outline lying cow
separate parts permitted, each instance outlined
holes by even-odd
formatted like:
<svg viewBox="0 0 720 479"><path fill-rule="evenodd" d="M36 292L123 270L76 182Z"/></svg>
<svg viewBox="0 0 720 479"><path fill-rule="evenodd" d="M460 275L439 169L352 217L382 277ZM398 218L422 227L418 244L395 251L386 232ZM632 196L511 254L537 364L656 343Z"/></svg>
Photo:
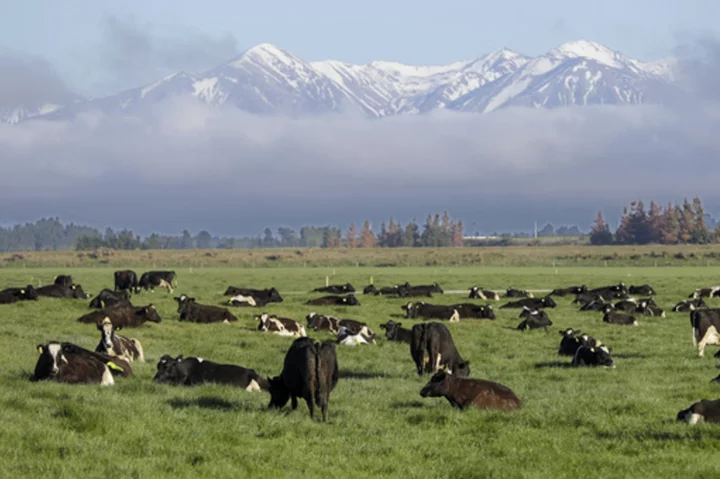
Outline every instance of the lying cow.
<svg viewBox="0 0 720 479"><path fill-rule="evenodd" d="M114 385L114 380L111 369L124 369L117 364L122 360L118 358L104 360L102 355L88 354L89 352L70 343L63 343L52 341L44 345L38 345L37 349L40 354L31 381L53 380L61 383L76 384L92 383L103 385Z"/></svg>
<svg viewBox="0 0 720 479"><path fill-rule="evenodd" d="M238 318L232 314L229 310L217 306L198 304L194 298L183 295L174 298L178 305L179 320L197 323L212 323L219 322L228 323L238 321Z"/></svg>
<svg viewBox="0 0 720 479"><path fill-rule="evenodd" d="M578 349L582 346L593 348L602 346L602 343L594 338L586 334L582 334L581 331L569 328L564 331L559 332L562 336L561 342L558 351L558 355L574 356Z"/></svg>
<svg viewBox="0 0 720 479"><path fill-rule="evenodd" d="M443 294L444 292L438 283L435 283L431 285L425 285L411 286L405 285L398 287L398 296L403 297L412 297L423 296L432 297L432 294L435 293Z"/></svg>
<svg viewBox="0 0 720 479"><path fill-rule="evenodd" d="M397 323L391 320L390 320L384 324L380 324L380 328L385 329L386 333L385 334L386 338L390 341L401 342L409 344L411 343L412 335L412 330L401 327L402 323Z"/></svg>
<svg viewBox="0 0 720 479"><path fill-rule="evenodd" d="M254 296L248 295L242 295L238 294L229 299L227 303L229 305L237 307L264 307L267 303L260 299L256 300Z"/></svg>
<svg viewBox="0 0 720 479"><path fill-rule="evenodd" d="M720 399L712 400L704 399L691 405L688 409L682 410L677 414L677 420L685 422L692 425L703 422L714 423L720 423Z"/></svg>
<svg viewBox="0 0 720 479"><path fill-rule="evenodd" d="M374 285L371 284L363 288L363 294L377 294L378 291Z"/></svg>
<svg viewBox="0 0 720 479"><path fill-rule="evenodd" d="M690 299L706 298L716 297L720 296L720 286L714 286L716 287L697 289L687 297Z"/></svg>
<svg viewBox="0 0 720 479"><path fill-rule="evenodd" d="M534 294L527 290L522 290L510 287L506 290L505 298L534 298Z"/></svg>
<svg viewBox="0 0 720 479"><path fill-rule="evenodd" d="M426 323L413 325L410 352L415 364L418 375L422 376L423 372L434 373L442 369L448 370L451 374L462 377L468 376L470 371L469 361L463 360L456 348L450 332L442 323Z"/></svg>
<svg viewBox="0 0 720 479"><path fill-rule="evenodd" d="M628 289L628 294L633 295L651 296L656 294L655 290L648 284L646 284L639 286L635 286L631 285Z"/></svg>
<svg viewBox="0 0 720 479"><path fill-rule="evenodd" d="M573 358L571 365L575 367L589 366L594 367L600 366L614 368L615 366L614 362L611 356L610 357L611 350L605 346L594 347L580 346L577 350Z"/></svg>
<svg viewBox="0 0 720 479"><path fill-rule="evenodd" d="M120 292L116 292L109 289L104 289L94 298L93 298L89 304L89 308L100 309L117 305L132 306L126 289Z"/></svg>
<svg viewBox="0 0 720 479"><path fill-rule="evenodd" d="M499 294L491 290L486 290L481 287L473 286L470 290L468 298L471 299L493 300L497 301L500 300Z"/></svg>
<svg viewBox="0 0 720 479"><path fill-rule="evenodd" d="M91 312L80 317L76 321L91 324L101 324L105 318L109 318L116 327L126 328L131 327L139 327L149 321L151 322L160 323L162 319L152 304L148 304L150 305L137 307L120 305Z"/></svg>
<svg viewBox="0 0 720 479"><path fill-rule="evenodd" d="M305 304L310 305L322 305L329 306L327 305L346 306L358 306L361 304L354 295L351 294L346 296L326 296L307 301Z"/></svg>
<svg viewBox="0 0 720 479"><path fill-rule="evenodd" d="M604 314L603 318L603 322L611 324L624 325L630 325L637 326L638 324L637 320L633 316L628 314L615 311L609 311Z"/></svg>
<svg viewBox="0 0 720 479"><path fill-rule="evenodd" d="M337 336L337 343L347 346L355 346L363 344L375 344L374 333L371 333L367 327L363 327L361 331L357 333L352 333L348 328L341 326Z"/></svg>
<svg viewBox="0 0 720 479"><path fill-rule="evenodd" d="M350 333L355 334L359 333L364 328L368 328L366 323L351 319L340 319L330 316L311 312L306 317L307 324L308 328L317 331L326 330L334 334L338 333L341 327L345 327Z"/></svg>
<svg viewBox="0 0 720 479"><path fill-rule="evenodd" d="M61 285L71 287L74 283L74 282L71 275L58 275L54 280L53 284L57 285Z"/></svg>
<svg viewBox="0 0 720 479"><path fill-rule="evenodd" d="M574 286L563 288L558 288L553 290L550 295L558 296L579 295L586 293L588 289L586 285L582 285L580 286Z"/></svg>
<svg viewBox="0 0 720 479"><path fill-rule="evenodd" d="M315 406L320 407L322 414L323 422L326 421L330 394L337 384L339 377L339 372L334 343L329 340L319 344L308 338L299 338L293 342L285 357L283 370L280 375L271 379L269 388L271 396L269 407L278 409L284 407L290 399L293 411L297 408L297 397L304 398L309 409L310 417L314 420Z"/></svg>
<svg viewBox="0 0 720 479"><path fill-rule="evenodd" d="M438 371L420 392L420 397L445 397L453 408L464 409L471 406L483 409L495 409L509 411L521 408L521 402L511 390L505 386L491 381L456 377L443 371Z"/></svg>
<svg viewBox="0 0 720 479"><path fill-rule="evenodd" d="M666 317L665 311L660 308L651 300L650 301L644 300L640 300L636 309L635 308L635 312L643 315L657 317Z"/></svg>
<svg viewBox="0 0 720 479"><path fill-rule="evenodd" d="M231 364L223 364L194 357L185 358L181 355L174 358L168 355L163 355L158 363L156 373L153 379L156 383L173 385L192 386L210 383L226 385L238 387L252 392L269 390L269 382L254 370Z"/></svg>
<svg viewBox="0 0 720 479"><path fill-rule="evenodd" d="M268 315L266 312L254 318L259 322L258 330L265 332L265 331L284 336L290 336L303 337L307 336L305 329L300 323L292 319Z"/></svg>
<svg viewBox="0 0 720 479"><path fill-rule="evenodd" d="M638 300L633 298L629 298L615 303L613 309L624 312L633 312L637 309L638 305Z"/></svg>
<svg viewBox="0 0 720 479"><path fill-rule="evenodd" d="M543 310L533 310L526 313L524 320L515 328L521 331L537 329L544 329L547 333L547 328L553 324L546 312Z"/></svg>
<svg viewBox="0 0 720 479"><path fill-rule="evenodd" d="M704 357L704 350L707 345L720 345L720 309L702 309L700 310L695 310L690 313L690 320L692 328L693 338L693 345L697 346L698 350L698 357Z"/></svg>
<svg viewBox="0 0 720 479"><path fill-rule="evenodd" d="M342 294L355 293L355 288L349 283L342 285L331 285L314 289L313 292L318 292L334 294Z"/></svg>
<svg viewBox="0 0 720 479"><path fill-rule="evenodd" d="M624 299L629 296L627 288L624 283L620 283L615 285L601 287L588 290L586 294L596 295L600 295L607 299Z"/></svg>
<svg viewBox="0 0 720 479"><path fill-rule="evenodd" d="M273 287L268 289L238 288L240 287L229 286L224 293L225 296L235 296L239 295L247 297L248 296L252 297L257 303L267 304L273 302L282 302L283 300L277 289Z"/></svg>
<svg viewBox="0 0 720 479"><path fill-rule="evenodd" d="M693 300L684 300L676 304L672 309L673 312L679 312L688 313L696 309L700 309L708 307L701 297Z"/></svg>
<svg viewBox="0 0 720 479"><path fill-rule="evenodd" d="M145 362L143 349L141 343L136 339L114 334L123 327L114 326L112 322L109 318L105 318L102 323L97 325L97 329L101 332L101 339L95 350L96 352L118 357L129 362L136 360L139 362Z"/></svg>
<svg viewBox="0 0 720 479"><path fill-rule="evenodd" d="M0 304L11 304L19 301L38 300L39 296L33 285L29 285L24 288L10 288L0 291Z"/></svg>
<svg viewBox="0 0 720 479"><path fill-rule="evenodd" d="M153 292L156 287L166 288L169 294L173 294L174 288L177 284L175 271L149 271L142 274L138 283L138 288Z"/></svg>
<svg viewBox="0 0 720 479"><path fill-rule="evenodd" d="M494 320L496 317L492 306L488 305L480 305L469 303L462 303L458 304L452 305L450 307L456 310L462 319L472 318L473 319L489 319Z"/></svg>
<svg viewBox="0 0 720 479"><path fill-rule="evenodd" d="M412 287L407 281L405 284L385 287L378 289L371 285L365 288L367 290L371 287L373 294L378 295L390 296L395 295L399 296L401 288L404 290Z"/></svg>
<svg viewBox="0 0 720 479"><path fill-rule="evenodd" d="M437 319L447 320L451 322L456 322L460 320L459 312L453 306L438 305L434 305L421 302L411 302L401 307L406 313L407 318L414 318Z"/></svg>
<svg viewBox="0 0 720 479"><path fill-rule="evenodd" d="M114 291L129 291L139 293L140 291L137 275L134 271L130 270L124 270L120 271L114 271Z"/></svg>
<svg viewBox="0 0 720 479"><path fill-rule="evenodd" d="M37 288L36 291L39 296L43 296L56 298L75 299L87 299L91 296L85 293L81 285L77 284L74 284L70 286L59 284L54 284Z"/></svg>
<svg viewBox="0 0 720 479"><path fill-rule="evenodd" d="M615 306L601 297L597 297L597 299L592 300L582 305L579 311L601 311L614 310Z"/></svg>
<svg viewBox="0 0 720 479"><path fill-rule="evenodd" d="M507 304L501 306L500 309L516 308L520 308L527 307L534 310L546 308L554 308L558 305L554 301L551 296L547 296L543 298L526 298L511 302L505 303Z"/></svg>

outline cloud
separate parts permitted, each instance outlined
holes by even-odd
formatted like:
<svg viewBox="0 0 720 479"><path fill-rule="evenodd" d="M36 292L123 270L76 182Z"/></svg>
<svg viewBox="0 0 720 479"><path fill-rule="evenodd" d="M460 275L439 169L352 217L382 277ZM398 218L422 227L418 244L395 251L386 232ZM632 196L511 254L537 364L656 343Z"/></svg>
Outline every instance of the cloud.
<svg viewBox="0 0 720 479"><path fill-rule="evenodd" d="M8 51L0 51L0 107L14 107L20 105L41 105L45 103L53 103L64 104L75 96L56 71L46 60Z"/></svg>

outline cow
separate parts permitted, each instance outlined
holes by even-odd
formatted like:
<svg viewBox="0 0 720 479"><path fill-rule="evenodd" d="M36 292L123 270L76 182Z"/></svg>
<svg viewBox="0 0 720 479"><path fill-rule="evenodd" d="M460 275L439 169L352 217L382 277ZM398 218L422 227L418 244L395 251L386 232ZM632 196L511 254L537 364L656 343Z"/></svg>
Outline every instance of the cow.
<svg viewBox="0 0 720 479"><path fill-rule="evenodd" d="M258 330L264 332L266 331L283 336L287 336L306 337L307 335L304 327L298 322L292 319L268 315L266 312L262 314L255 317L255 318L259 323Z"/></svg>
<svg viewBox="0 0 720 479"><path fill-rule="evenodd" d="M304 304L309 305L325 305L348 306L358 306L361 304L353 294L350 294L345 296L325 296L311 300L309 300Z"/></svg>
<svg viewBox="0 0 720 479"><path fill-rule="evenodd" d="M712 400L704 399L691 405L688 409L682 410L677 414L677 421L683 421L691 425L703 422L714 423L720 423L720 399Z"/></svg>
<svg viewBox="0 0 720 479"><path fill-rule="evenodd" d="M536 329L544 329L547 333L547 328L553 324L546 312L543 310L534 310L527 313L524 320L515 328L521 331Z"/></svg>
<svg viewBox="0 0 720 479"><path fill-rule="evenodd" d="M707 308L707 304L700 298L690 300L684 300L676 304L672 309L673 312L680 312L687 313L692 311L696 309Z"/></svg>
<svg viewBox="0 0 720 479"><path fill-rule="evenodd" d="M720 309L702 309L700 310L695 310L690 313L690 320L692 328L693 338L693 345L697 346L698 350L698 357L704 357L704 350L707 345L720 345Z"/></svg>
<svg viewBox="0 0 720 479"><path fill-rule="evenodd" d="M57 285L61 285L71 287L74 283L72 277L69 275L58 275L54 280L53 284Z"/></svg>
<svg viewBox="0 0 720 479"><path fill-rule="evenodd" d="M598 298L582 305L579 311L601 311L614 310L616 306L599 296Z"/></svg>
<svg viewBox="0 0 720 479"><path fill-rule="evenodd" d="M654 301L650 300L639 300L637 308L636 307L635 312L648 316L661 317L666 317L665 311L660 308L656 305Z"/></svg>
<svg viewBox="0 0 720 479"><path fill-rule="evenodd" d="M447 320L451 322L455 322L460 321L460 314L454 307L442 305L434 305L422 302L410 302L400 308L406 312L406 317L411 319L414 318L437 319Z"/></svg>
<svg viewBox="0 0 720 479"><path fill-rule="evenodd" d="M580 286L572 286L570 287L553 289L550 295L557 296L580 295L585 293L589 290L585 284Z"/></svg>
<svg viewBox="0 0 720 479"><path fill-rule="evenodd" d="M720 286L716 286L714 287L697 289L687 297L690 299L717 297L720 293Z"/></svg>
<svg viewBox="0 0 720 479"><path fill-rule="evenodd" d="M304 398L309 409L310 417L314 420L315 409L317 405L321 410L323 423L327 418L327 412L330 394L337 384L339 377L339 369L336 357L335 344L331 341L318 343L309 338L299 338L294 341L286 354L281 374L269 380L271 399L268 407L279 409L285 406L290 399L293 411L297 408L297 397Z"/></svg>
<svg viewBox="0 0 720 479"><path fill-rule="evenodd" d="M615 285L601 287L588 290L586 294L597 295L603 296L606 300L611 299L624 299L628 297L628 292L627 288L624 283L620 283Z"/></svg>
<svg viewBox="0 0 720 479"><path fill-rule="evenodd" d="M432 297L432 294L435 293L443 294L444 292L440 285L436 282L431 285L427 285L409 286L406 282L406 284L398 287L398 295L401 297L412 297L423 296Z"/></svg>
<svg viewBox="0 0 720 479"><path fill-rule="evenodd" d="M239 295L246 296L251 296L257 302L266 304L273 302L283 302L283 299L276 288L272 287L268 289L264 289L240 288L232 286L229 286L224 293L225 296L235 296Z"/></svg>
<svg viewBox="0 0 720 479"><path fill-rule="evenodd" d="M506 411L521 409L521 402L511 389L498 383L486 380L456 377L443 371L436 372L427 384L420 392L420 397L445 397L453 408L464 409L470 406L482 409L494 409Z"/></svg>
<svg viewBox="0 0 720 479"><path fill-rule="evenodd" d="M344 327L353 334L359 333L364 327L367 328L367 324L356 320L348 319L339 319L334 317L311 312L306 317L307 325L309 329L313 329L314 331L327 330L336 335L339 331L340 327Z"/></svg>
<svg viewBox="0 0 720 479"><path fill-rule="evenodd" d="M410 352L415 364L418 375L422 376L424 372L434 373L441 369L448 370L451 374L461 377L466 377L470 374L469 361L463 360L456 348L450 332L442 323L424 323L414 325L412 329L412 335L410 347Z"/></svg>
<svg viewBox="0 0 720 479"><path fill-rule="evenodd" d="M373 285L371 284L363 288L363 294L377 294L378 292L377 288Z"/></svg>
<svg viewBox="0 0 720 479"><path fill-rule="evenodd" d="M400 296L400 291L409 289L412 286L407 282L402 285L398 285L385 287L381 287L380 289L373 288L374 294L377 295L391 296L394 295Z"/></svg>
<svg viewBox="0 0 720 479"><path fill-rule="evenodd" d="M153 292L156 287L161 287L167 289L168 293L173 295L174 289L173 289L177 284L175 271L149 271L144 273L143 273L138 282L138 288Z"/></svg>
<svg viewBox="0 0 720 479"><path fill-rule="evenodd" d="M355 288L349 283L342 285L331 285L314 289L313 292L318 292L334 294L342 294L355 293Z"/></svg>
<svg viewBox="0 0 720 479"><path fill-rule="evenodd" d="M628 294L633 295L651 296L656 295L655 291L649 284L645 284L640 286L635 286L631 285L628 289Z"/></svg>
<svg viewBox="0 0 720 479"><path fill-rule="evenodd" d="M478 305L470 303L461 303L452 305L450 307L456 310L462 319L468 318L477 319L487 319L494 320L496 317L492 306L488 305Z"/></svg>
<svg viewBox="0 0 720 479"><path fill-rule="evenodd" d="M37 288L36 291L39 296L43 296L56 298L79 299L87 299L91 296L85 292L80 284L74 284L70 286L56 284L49 285Z"/></svg>
<svg viewBox="0 0 720 479"><path fill-rule="evenodd" d="M630 325L637 326L638 324L637 320L631 315L624 313L613 311L609 311L604 314L603 318L603 322L611 324L624 325Z"/></svg>
<svg viewBox="0 0 720 479"><path fill-rule="evenodd" d="M402 327L402 323L397 323L391 320L386 323L380 324L380 328L385 329L385 334L386 338L390 341L401 342L409 344L411 343L412 335L412 331L408 329Z"/></svg>
<svg viewBox="0 0 720 479"><path fill-rule="evenodd" d="M534 298L534 294L527 290L522 290L510 287L506 290L505 298Z"/></svg>
<svg viewBox="0 0 720 479"><path fill-rule="evenodd" d="M227 305L238 307L262 307L266 305L265 301L260 300L256 300L253 296L249 295L241 295L239 294L234 296L227 301Z"/></svg>
<svg viewBox="0 0 720 479"><path fill-rule="evenodd" d="M131 327L141 327L146 321L161 323L162 319L152 304L145 306L128 306L120 305L91 312L82 316L77 319L78 322L92 324L101 324L105 318L109 318L116 327L126 328Z"/></svg>
<svg viewBox="0 0 720 479"><path fill-rule="evenodd" d="M500 309L517 308L521 308L526 307L532 309L555 308L557 305L554 301L551 296L547 296L543 298L526 298L515 301L509 302L501 306L500 305Z"/></svg>
<svg viewBox="0 0 720 479"><path fill-rule="evenodd" d="M105 360L101 354L92 354L88 351L69 343L63 343L52 341L45 344L38 344L37 349L40 354L33 375L29 380L34 381L52 380L63 383L74 384L81 384L92 383L107 386L115 384L111 369L124 369L118 364L123 360L109 357Z"/></svg>
<svg viewBox="0 0 720 479"><path fill-rule="evenodd" d="M192 386L210 383L226 385L238 387L250 392L269 391L269 382L254 370L237 365L217 363L196 357L185 358L181 355L174 358L166 354L161 357L157 365L157 371L153 379L155 383L179 386Z"/></svg>
<svg viewBox="0 0 720 479"><path fill-rule="evenodd" d="M136 360L139 362L145 362L143 349L141 343L136 339L114 334L123 327L114 326L110 318L104 318L102 323L97 325L97 329L101 332L101 339L95 350L96 352L119 357L129 362Z"/></svg>
<svg viewBox="0 0 720 479"><path fill-rule="evenodd" d="M186 321L198 323L210 323L219 322L228 323L238 321L238 318L232 314L228 309L216 306L199 304L195 302L195 298L190 297L183 295L173 298L178 304L179 321Z"/></svg>
<svg viewBox="0 0 720 479"><path fill-rule="evenodd" d="M348 328L341 326L337 336L337 343L348 346L355 346L363 344L375 344L375 334L370 332L370 330L365 326L359 333L352 333Z"/></svg>
<svg viewBox="0 0 720 479"><path fill-rule="evenodd" d="M137 275L134 271L130 270L123 270L119 271L114 271L114 291L128 291L139 293L140 291Z"/></svg>
<svg viewBox="0 0 720 479"><path fill-rule="evenodd" d="M0 291L0 304L7 304L14 303L18 301L38 300L39 296L33 285L29 285L24 288L10 288Z"/></svg>
<svg viewBox="0 0 720 479"><path fill-rule="evenodd" d="M100 309L117 305L132 306L127 290L121 290L119 293L109 289L103 289L97 296L90 301L89 308Z"/></svg>
<svg viewBox="0 0 720 479"><path fill-rule="evenodd" d="M604 367L615 368L614 362L611 356L610 357L611 350L605 346L592 347L581 345L575 353L571 365L575 367L589 366L592 367L602 366Z"/></svg>
<svg viewBox="0 0 720 479"><path fill-rule="evenodd" d="M577 330L573 330L571 327L565 330L558 333L562 336L560 345L558 351L558 355L574 356L574 355L577 350L582 344L582 342L579 336L581 331Z"/></svg>
<svg viewBox="0 0 720 479"><path fill-rule="evenodd" d="M481 287L475 286L470 288L468 299L472 299L493 300L497 301L500 300L499 294L491 290L486 290Z"/></svg>
<svg viewBox="0 0 720 479"><path fill-rule="evenodd" d="M622 300L614 304L614 309L624 312L634 312L638 307L638 299L629 298L628 299Z"/></svg>

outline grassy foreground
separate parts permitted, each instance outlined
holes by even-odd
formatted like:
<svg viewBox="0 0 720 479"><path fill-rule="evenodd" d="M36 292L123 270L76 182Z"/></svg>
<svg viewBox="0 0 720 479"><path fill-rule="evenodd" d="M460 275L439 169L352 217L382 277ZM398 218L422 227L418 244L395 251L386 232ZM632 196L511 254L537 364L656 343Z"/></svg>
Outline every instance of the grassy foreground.
<svg viewBox="0 0 720 479"><path fill-rule="evenodd" d="M164 322L124 332L142 342L149 363L135 365L135 377L118 380L113 388L28 383L37 358L35 345L49 340L70 341L92 349L100 338L95 328L74 321L87 310L87 301L42 299L37 302L0 306L0 405L4 422L0 430L0 469L5 477L422 477L720 477L720 426L703 424L691 427L674 421L677 412L702 398L720 398L720 386L708 382L718 374L712 346L703 360L695 356L687 314L668 314L668 318L639 318L639 327L603 325L600 313L581 313L564 298L549 314L554 324L549 332L516 332L517 311L500 310L496 321L468 320L449 325L461 355L471 361L471 376L497 381L510 387L525 403L517 414L453 410L444 399L422 399L418 393L427 380L416 376L407 346L379 340L376 346L337 349L341 379L331 397L328 424L310 422L304 401L295 413L266 411L269 395L216 386L177 388L151 383L157 361L162 354L184 354L251 367L266 375L278 374L291 339L257 332L252 316L259 310L235 309L240 323L208 325L178 323L175 302L163 291L135 296L135 304L155 303ZM267 311L303 320L311 308L302 304L313 295L301 292L323 285L327 274L334 283L350 282L361 289L372 277L378 286L407 280L416 284L437 281L447 290L464 290L475 283L491 289L517 288L546 289L580 283L596 286L622 281L628 284L651 283L658 292L658 303L667 310L695 287L717 284L716 268L492 268L293 268L249 269L178 268L179 292L188 294L207 304L220 303L226 285L279 288L286 301L266 307ZM577 327L612 346L617 369L567 369L570 359L556 356L560 329ZM112 267L78 269L0 269L0 287L51 282L56 274L69 273L91 293L112 285ZM404 301L358 295L362 305L356 308L322 308L318 311L365 321L381 336L380 324L399 312ZM463 302L467 295L448 294L432 298L433 303Z"/></svg>

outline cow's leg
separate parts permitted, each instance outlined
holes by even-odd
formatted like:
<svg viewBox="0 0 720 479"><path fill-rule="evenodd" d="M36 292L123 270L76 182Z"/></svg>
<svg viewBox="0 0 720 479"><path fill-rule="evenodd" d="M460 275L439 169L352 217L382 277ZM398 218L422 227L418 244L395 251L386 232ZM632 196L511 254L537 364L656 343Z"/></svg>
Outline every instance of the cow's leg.
<svg viewBox="0 0 720 479"><path fill-rule="evenodd" d="M298 401L297 396L291 395L291 406L292 410L296 410L298 406Z"/></svg>
<svg viewBox="0 0 720 479"><path fill-rule="evenodd" d="M429 355L430 362L429 360L430 373L434 373L438 371L440 359L439 348L439 344L435 341L431 339L427 344Z"/></svg>
<svg viewBox="0 0 720 479"><path fill-rule="evenodd" d="M716 326L709 326L703 338L698 344L698 357L704 357L704 351L705 347L709 344L720 344L720 335L715 327Z"/></svg>

